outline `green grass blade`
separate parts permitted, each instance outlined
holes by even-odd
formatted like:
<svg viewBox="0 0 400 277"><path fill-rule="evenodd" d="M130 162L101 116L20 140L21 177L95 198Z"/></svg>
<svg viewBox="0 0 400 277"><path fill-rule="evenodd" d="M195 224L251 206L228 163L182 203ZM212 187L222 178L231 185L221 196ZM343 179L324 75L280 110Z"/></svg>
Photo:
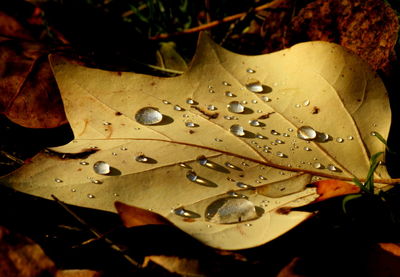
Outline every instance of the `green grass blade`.
<svg viewBox="0 0 400 277"><path fill-rule="evenodd" d="M343 198L342 204L342 208L345 214L346 213L347 215L347 211L346 206L349 201L359 198L363 195L361 194L350 194L352 195L348 195Z"/></svg>

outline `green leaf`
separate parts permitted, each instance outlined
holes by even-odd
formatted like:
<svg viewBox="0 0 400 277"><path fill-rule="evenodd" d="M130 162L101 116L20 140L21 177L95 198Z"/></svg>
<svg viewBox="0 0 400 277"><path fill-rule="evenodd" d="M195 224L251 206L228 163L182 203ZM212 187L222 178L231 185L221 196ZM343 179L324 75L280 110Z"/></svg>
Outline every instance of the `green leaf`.
<svg viewBox="0 0 400 277"><path fill-rule="evenodd" d="M349 201L360 198L361 196L362 198L362 194L350 194L352 195L348 195L343 198L342 204L342 208L345 214L346 212L347 214L347 211L346 206Z"/></svg>

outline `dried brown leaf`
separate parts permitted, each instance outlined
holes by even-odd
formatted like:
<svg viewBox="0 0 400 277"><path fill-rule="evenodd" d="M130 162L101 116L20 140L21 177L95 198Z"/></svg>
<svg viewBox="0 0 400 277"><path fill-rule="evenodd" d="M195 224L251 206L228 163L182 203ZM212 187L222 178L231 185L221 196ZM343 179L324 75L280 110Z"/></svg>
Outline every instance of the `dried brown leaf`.
<svg viewBox="0 0 400 277"><path fill-rule="evenodd" d="M353 184L339 180L330 179L324 180L323 180L315 182L311 184L317 188L317 192L320 196L314 202L318 202L326 200L334 197L357 193L360 192L360 188L357 186Z"/></svg>

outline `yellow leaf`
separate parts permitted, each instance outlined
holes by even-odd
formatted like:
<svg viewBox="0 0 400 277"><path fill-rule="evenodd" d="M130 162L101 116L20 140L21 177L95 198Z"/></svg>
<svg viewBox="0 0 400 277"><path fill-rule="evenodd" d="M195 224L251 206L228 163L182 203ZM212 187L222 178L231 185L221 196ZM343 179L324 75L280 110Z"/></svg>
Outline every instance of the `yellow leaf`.
<svg viewBox="0 0 400 277"><path fill-rule="evenodd" d="M66 113L76 138L67 145L51 149L66 155L43 152L22 168L0 180L4 184L24 192L47 198L52 194L70 204L115 212L114 202L118 201L157 213L181 229L209 246L224 249L241 249L263 244L286 232L309 217L310 213L294 211L285 214L280 211L312 202L318 195L313 188L305 188L307 184L321 177L348 181L355 177L361 179L368 174L370 154L385 150L385 146L370 133L376 131L386 138L389 130L391 113L384 85L377 75L361 60L336 44L321 42L303 43L275 53L257 56L243 56L224 50L204 35L200 38L197 52L189 70L179 77L163 78L132 73L116 73L74 65L61 58L52 57L51 62L62 96ZM389 183L386 169L383 164L376 169L377 183ZM304 139L299 138L298 130Z"/></svg>

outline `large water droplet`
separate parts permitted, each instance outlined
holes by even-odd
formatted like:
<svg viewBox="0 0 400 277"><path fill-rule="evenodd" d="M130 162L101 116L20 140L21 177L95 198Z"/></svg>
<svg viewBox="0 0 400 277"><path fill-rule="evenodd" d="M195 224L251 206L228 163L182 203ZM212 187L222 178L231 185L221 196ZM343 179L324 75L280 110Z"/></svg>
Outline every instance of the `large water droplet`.
<svg viewBox="0 0 400 277"><path fill-rule="evenodd" d="M230 127L230 132L235 135L238 136L244 136L245 134L245 132L242 126L237 124L235 124Z"/></svg>
<svg viewBox="0 0 400 277"><path fill-rule="evenodd" d="M237 113L243 113L245 109L245 108L240 102L236 101L234 101L230 102L227 106L227 107L230 112Z"/></svg>
<svg viewBox="0 0 400 277"><path fill-rule="evenodd" d="M208 221L223 224L228 224L241 222L255 219L259 217L255 205L250 201L244 198L240 198L226 197L217 200L211 203L207 208L205 213L205 217Z"/></svg>
<svg viewBox="0 0 400 277"><path fill-rule="evenodd" d="M110 165L107 163L103 161L97 161L93 166L94 171L98 174L105 175L110 173Z"/></svg>
<svg viewBox="0 0 400 277"><path fill-rule="evenodd" d="M262 84L258 81L254 80L255 81L252 81L246 84L246 88L252 92L259 93L263 92L263 88Z"/></svg>
<svg viewBox="0 0 400 277"><path fill-rule="evenodd" d="M177 208L173 210L173 214L174 213L179 216L181 216L187 218L198 218L201 216L196 213L185 209L181 207L179 208Z"/></svg>
<svg viewBox="0 0 400 277"><path fill-rule="evenodd" d="M251 126L256 127L260 126L262 124L257 120L250 120L249 123Z"/></svg>
<svg viewBox="0 0 400 277"><path fill-rule="evenodd" d="M141 109L136 113L135 118L138 123L145 125L153 125L158 123L162 121L163 115L155 108L150 107L146 107Z"/></svg>
<svg viewBox="0 0 400 277"><path fill-rule="evenodd" d="M308 126L301 126L297 131L297 136L302 139L307 140L312 140L316 138L317 137L317 133L312 127Z"/></svg>

